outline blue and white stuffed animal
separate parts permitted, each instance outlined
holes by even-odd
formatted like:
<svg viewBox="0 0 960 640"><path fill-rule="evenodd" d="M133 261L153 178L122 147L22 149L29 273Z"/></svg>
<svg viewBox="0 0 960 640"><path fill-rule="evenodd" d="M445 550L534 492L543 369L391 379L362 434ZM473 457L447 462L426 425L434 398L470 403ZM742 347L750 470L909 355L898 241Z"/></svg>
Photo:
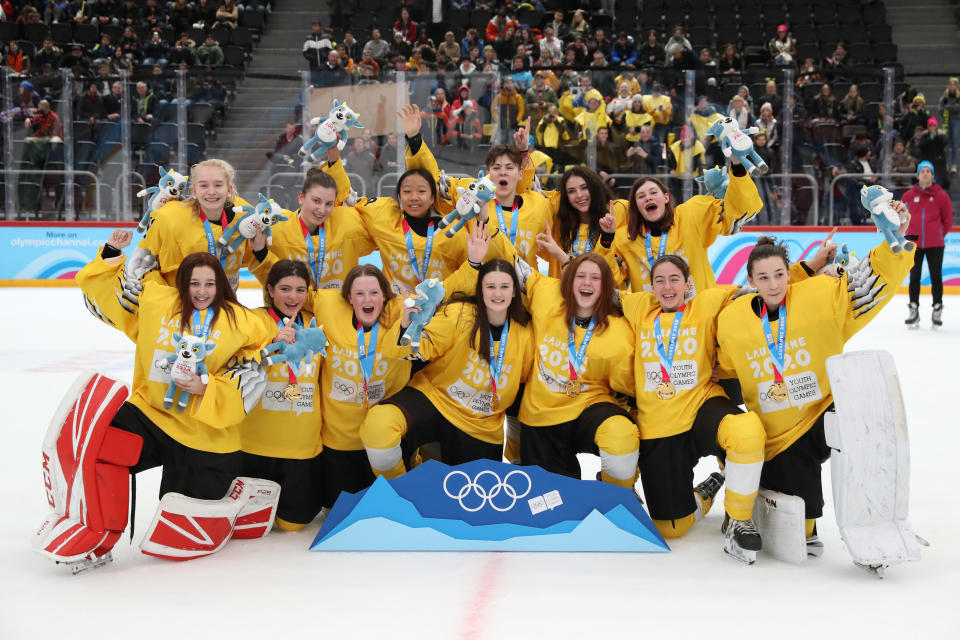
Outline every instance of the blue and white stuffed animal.
<svg viewBox="0 0 960 640"><path fill-rule="evenodd" d="M729 182L729 176L726 167L722 168L716 166L703 172L703 175L695 178L696 181L704 184L706 193L718 199L723 199Z"/></svg>
<svg viewBox="0 0 960 640"><path fill-rule="evenodd" d="M208 371L203 359L214 350L217 344L189 334L174 332L172 337L177 344L175 353L167 356L166 360L171 366L170 374L171 378L163 403L165 409L171 409L176 401L178 411L182 411L186 408L191 394L178 388L174 380L186 381L190 379L189 373L200 377L202 383L206 385L209 381Z"/></svg>
<svg viewBox="0 0 960 640"><path fill-rule="evenodd" d="M752 177L756 177L768 171L769 167L755 150L753 142L749 136L759 132L758 127L751 127L745 130L740 130L738 123L729 116L715 121L705 133L712 135L720 142L722 151L725 157L729 158L733 156L737 158Z"/></svg>
<svg viewBox="0 0 960 640"><path fill-rule="evenodd" d="M834 259L816 272L819 275L827 275L838 278L848 269L856 265L856 257L850 251L847 243L843 243L838 249Z"/></svg>
<svg viewBox="0 0 960 640"><path fill-rule="evenodd" d="M310 357L316 352L326 357L326 350L327 340L322 326L318 327L315 317L307 328L294 325L295 343L289 344L282 340L271 344L261 350L262 364L271 365L284 362L296 362Z"/></svg>
<svg viewBox="0 0 960 640"><path fill-rule="evenodd" d="M252 239L258 231L263 231L266 235L268 244L272 244L272 236L271 227L278 222L285 221L289 218L282 214L282 208L271 199L259 194L260 203L254 208L247 205L233 207L234 212L242 214L225 230L218 242L228 254L237 250L245 239Z"/></svg>
<svg viewBox="0 0 960 640"><path fill-rule="evenodd" d="M886 189L878 184L870 186L863 186L861 190L861 204L870 212L871 217L877 228L883 235L893 253L898 253L905 249L909 251L914 249L915 243L905 239L898 231L901 225L900 216L889 204L893 198L892 194Z"/></svg>
<svg viewBox="0 0 960 640"><path fill-rule="evenodd" d="M309 123L317 128L313 136L305 142L298 152L301 157L305 158L309 155L308 162L317 163L321 161L328 150L336 145L341 150L346 146L348 128L363 128L356 113L349 108L346 104L334 99L333 108L326 118L313 118Z"/></svg>
<svg viewBox="0 0 960 640"><path fill-rule="evenodd" d="M456 221L454 225L446 230L446 237L452 237L471 219L477 216L495 196L496 187L481 169L478 173L477 178L471 181L466 188L457 186L458 197L455 204L455 209L442 218L438 228L443 229Z"/></svg>
<svg viewBox="0 0 960 640"><path fill-rule="evenodd" d="M137 197L150 196L147 205L147 210L137 226L137 233L144 233L149 227L151 223L151 214L169 201L180 200L185 193L189 182L188 178L171 169L166 171L160 166L160 177L157 186L144 189L136 193Z"/></svg>
<svg viewBox="0 0 960 640"><path fill-rule="evenodd" d="M428 323L435 313L438 306L444 298L445 292L443 285L437 278L432 278L419 283L415 289L415 297L404 299L404 305L408 307L420 306L420 310L414 313L411 318L411 323L406 329L400 340L402 346L410 345L412 355L416 355L419 351L420 339L423 327Z"/></svg>

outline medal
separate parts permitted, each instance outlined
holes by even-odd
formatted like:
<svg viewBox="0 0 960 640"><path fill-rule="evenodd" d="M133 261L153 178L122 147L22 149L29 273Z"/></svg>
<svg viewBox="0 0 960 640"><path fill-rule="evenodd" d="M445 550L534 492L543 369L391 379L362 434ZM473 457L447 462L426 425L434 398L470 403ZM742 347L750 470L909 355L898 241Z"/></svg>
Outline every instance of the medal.
<svg viewBox="0 0 960 640"><path fill-rule="evenodd" d="M208 252L219 259L221 265L225 270L226 260L224 255L217 252L217 243L213 233L211 225L205 214L201 210L200 214L206 237L208 246ZM228 222L226 210L223 210L221 214L221 229L223 233L227 228Z"/></svg>
<svg viewBox="0 0 960 640"><path fill-rule="evenodd" d="M502 328L496 357L494 357L494 343L492 331L488 329L489 333L489 363L492 393L491 398L491 412L497 412L499 407L498 381L500 377L505 356L509 330L509 318L507 318Z"/></svg>
<svg viewBox="0 0 960 640"><path fill-rule="evenodd" d="M412 233L406 219L402 218L401 224L405 239L408 255L414 275L418 283L421 282L427 278L434 239L434 224L432 220L429 222L428 226L425 250L422 265L422 272L418 263L412 237Z"/></svg>
<svg viewBox="0 0 960 640"><path fill-rule="evenodd" d="M565 385L561 385L562 390L571 398L576 397L582 391L582 386L578 372L582 369L585 353L592 336L596 323L596 318L591 318L584 335L583 339L579 348L575 349L575 333L574 331L575 321L570 327L568 331L568 363L570 379Z"/></svg>
<svg viewBox="0 0 960 640"><path fill-rule="evenodd" d="M644 235L646 256L649 268L652 276L652 269L655 262L665 255L668 237L668 232L666 231L662 232L656 256L654 256L651 239L651 232L647 231Z"/></svg>
<svg viewBox="0 0 960 640"><path fill-rule="evenodd" d="M774 382L768 391L768 397L775 402L779 403L788 400L789 396L788 389L782 375L784 368L785 342L787 319L785 299L780 304L778 312L778 331L775 343L768 316L766 304L761 305L761 318L764 335L766 340L770 357L773 363L774 373Z"/></svg>
<svg viewBox="0 0 960 640"><path fill-rule="evenodd" d="M299 219L304 237L308 258L308 265L312 271L314 289L319 288L325 256L326 240L325 228L322 222L319 226L318 231L318 239L319 245L315 258L314 255L314 248L311 235L301 216Z"/></svg>
<svg viewBox="0 0 960 640"><path fill-rule="evenodd" d="M673 398L676 394L676 389L672 382L668 381L663 381L658 384L656 392L658 396L661 400L668 400Z"/></svg>
<svg viewBox="0 0 960 640"><path fill-rule="evenodd" d="M199 310L194 309L192 315L192 332L194 336L201 339L205 339L209 334L215 315L215 311L212 307L207 309L201 323L201 315Z"/></svg>
<svg viewBox="0 0 960 640"><path fill-rule="evenodd" d="M298 384L290 383L284 387L283 394L284 398L293 404L301 398L302 394L302 389Z"/></svg>
<svg viewBox="0 0 960 640"><path fill-rule="evenodd" d="M582 254L591 252L593 247L593 243L589 233L589 225L580 225L583 226L587 226L584 240L581 243L580 234L580 230L578 226L576 237L572 249L571 257L575 258ZM584 250L580 251L581 246L583 246Z"/></svg>
<svg viewBox="0 0 960 640"><path fill-rule="evenodd" d="M661 380L656 389L658 397L662 400L672 399L677 393L677 389L671 381L672 366L677 346L680 326L685 309L685 305L681 305L675 313L667 344L665 347L660 320L662 309L657 315L654 321L654 332L657 354L660 362Z"/></svg>
<svg viewBox="0 0 960 640"><path fill-rule="evenodd" d="M360 390L358 394L358 399L359 403L365 407L368 405L369 396L365 388Z"/></svg>
<svg viewBox="0 0 960 640"><path fill-rule="evenodd" d="M359 392L358 397L360 403L366 408L369 400L368 383L372 376L376 352L376 347L378 336L379 322L375 323L371 329L370 334L370 342L369 349L365 343L364 329L363 325L358 322L357 329L357 347L362 377L362 388Z"/></svg>
<svg viewBox="0 0 960 640"><path fill-rule="evenodd" d="M512 217L509 232L507 229L503 210L499 202L494 201L498 220L498 224L500 231L508 235L509 240L511 244L515 244L518 231L518 223L519 217L517 213L519 205L515 197L511 213Z"/></svg>

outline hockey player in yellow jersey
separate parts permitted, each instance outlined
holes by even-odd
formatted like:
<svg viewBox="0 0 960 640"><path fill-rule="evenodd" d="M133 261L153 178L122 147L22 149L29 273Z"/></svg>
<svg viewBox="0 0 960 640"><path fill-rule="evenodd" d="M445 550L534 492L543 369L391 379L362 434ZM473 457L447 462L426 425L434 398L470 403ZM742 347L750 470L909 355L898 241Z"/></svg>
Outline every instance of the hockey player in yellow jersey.
<svg viewBox="0 0 960 640"><path fill-rule="evenodd" d="M520 433L519 443L521 464L536 464L550 471L580 478L580 468L576 456L578 452L599 454L601 461L601 479L631 489L636 480L639 437L637 428L629 414L614 401L614 393L633 394L635 386L633 372L634 332L613 305L613 280L608 265L596 253L585 253L571 261L560 280L541 275L520 258L513 247L497 235L491 242L491 257L503 257L514 264L526 305L531 312L537 359L526 385L519 411Z"/></svg>
<svg viewBox="0 0 960 640"><path fill-rule="evenodd" d="M479 267L477 292L470 296L459 296L438 311L425 327L420 349L420 356L430 361L404 389L368 412L360 433L374 472L392 478L405 472L404 462L416 448L430 442L439 442L442 462L454 465L481 458L502 460L504 411L515 402L521 384L530 373L535 357L532 325L519 293L519 285L512 265L502 260L491 260ZM397 336L402 333L414 308L406 308L401 324L390 331ZM395 346L398 357L409 354L409 348Z"/></svg>
<svg viewBox="0 0 960 640"><path fill-rule="evenodd" d="M272 226L272 243L268 246L262 232L249 242L256 260L250 267L251 273L264 283L272 267L280 259L300 260L309 266L312 289L341 289L345 274L363 257L377 249L365 225L352 208L337 206L337 184L330 174L314 168L308 171L298 198L300 208L295 212L284 212L288 219ZM333 146L327 157L342 169L336 147Z"/></svg>
<svg viewBox="0 0 960 640"><path fill-rule="evenodd" d="M319 387L320 353L313 353L310 357L299 362L264 365L267 381L258 401L241 426L241 446L244 453L243 475L272 480L282 486L276 517L277 526L286 531L299 530L312 521L321 509L323 476L321 459L322 443L321 435L322 419ZM304 307L312 279L307 265L302 262L284 259L275 261L267 276L264 291L265 306L252 311L268 326L276 326L278 330L276 341L296 342L295 327L308 327L315 316Z"/></svg>
<svg viewBox="0 0 960 640"><path fill-rule="evenodd" d="M746 407L761 419L766 432L765 457L760 486L804 498L807 522L808 554L820 555L823 545L816 539L815 522L822 514L821 464L831 455L824 436L824 414L833 403L825 362L828 357L842 352L846 341L869 322L890 301L913 264L913 250L894 253L884 241L839 278L816 276L788 285L786 248L770 237L760 238L747 261L748 280L758 291L758 295L741 297L721 312L718 321L719 366L735 373L740 380ZM903 233L909 218L903 203L892 202L904 221L899 232Z"/></svg>
<svg viewBox="0 0 960 640"><path fill-rule="evenodd" d="M651 291L650 267L661 255L676 254L689 263L692 280L691 296L717 284L706 252L719 234L731 235L740 231L745 224L759 212L763 205L755 185L735 158L731 167L729 183L723 200L707 195L694 196L678 206L674 206L673 197L660 181L652 178L639 178L632 187L628 199L628 219L626 227L617 228L615 218L604 219L601 226L605 234L597 251L606 256L621 288L629 284L630 291Z"/></svg>
<svg viewBox="0 0 960 640"><path fill-rule="evenodd" d="M324 472L324 507L331 507L341 491L356 492L370 485L374 478L361 439L361 425L370 408L401 390L410 381L411 367L409 360L391 358L385 351L388 343L397 339L387 330L401 319L403 298L393 293L384 273L374 265L356 265L348 273L342 290L319 290L309 299L310 309L324 330L328 342L327 355L322 361L320 376L320 401L323 418L321 461ZM472 291L476 285L476 270L466 261L444 281L446 291ZM482 228L476 227L468 235L469 255L476 264L484 259L489 241Z"/></svg>
<svg viewBox="0 0 960 640"><path fill-rule="evenodd" d="M131 232L117 229L97 257L76 275L89 310L101 320L122 331L137 344L131 396L114 417L112 426L141 435L144 440L143 452L131 471L135 473L158 466L163 466L159 493L178 492L194 498L215 500L222 498L241 469L241 423L260 396L266 376L259 364L259 352L278 333L238 303L218 260L206 252L190 254L181 262L174 287L148 280L132 312L118 300L113 286L124 266L123 249L130 244ZM176 332L213 342L204 360L208 373L202 376L190 373L186 382L173 379L181 394L190 393L185 409L177 410L164 403L171 380L168 358L177 348Z"/></svg>
<svg viewBox="0 0 960 640"><path fill-rule="evenodd" d="M252 254L246 242L235 252L224 254L218 243L225 229L234 219L233 206L248 204L236 194L234 169L226 162L216 159L209 159L194 165L190 173L191 197L184 201L171 201L150 215L147 231L128 261L122 275L122 293L129 306L135 305L145 279L155 279L174 287L179 263L190 253L205 251L219 258L234 291L239 286L239 269L252 263Z"/></svg>

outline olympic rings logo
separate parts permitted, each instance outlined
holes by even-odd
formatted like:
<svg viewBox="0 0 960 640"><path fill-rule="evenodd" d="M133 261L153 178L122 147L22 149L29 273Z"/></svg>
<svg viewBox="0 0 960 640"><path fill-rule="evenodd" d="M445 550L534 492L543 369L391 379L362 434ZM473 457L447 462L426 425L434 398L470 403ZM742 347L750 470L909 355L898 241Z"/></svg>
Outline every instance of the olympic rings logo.
<svg viewBox="0 0 960 640"><path fill-rule="evenodd" d="M268 390L263 393L265 398L279 401L283 401L287 400L282 391L272 390Z"/></svg>
<svg viewBox="0 0 960 640"><path fill-rule="evenodd" d="M465 399L471 395L470 393L458 388L452 387L447 391L450 395L461 399Z"/></svg>
<svg viewBox="0 0 960 640"><path fill-rule="evenodd" d="M468 474L459 470L454 470L447 474L443 482L443 489L447 496L458 501L462 509L468 512L476 512L482 509L488 503L495 511L504 512L511 510L519 499L523 498L529 494L532 488L532 481L527 473L521 470L515 470L510 472L501 480L497 473L491 470L480 471L472 480ZM465 481L455 493L450 490L450 479L459 476ZM526 487L521 492L522 483L515 487L511 483L511 478L515 475L520 479L519 484L526 480ZM475 494L480 500L479 505L473 505L474 500L468 498ZM488 476L496 482L490 484L480 482ZM501 493L506 496L499 505L495 500ZM460 484L457 480L454 485ZM509 504L506 503L509 498Z"/></svg>
<svg viewBox="0 0 960 640"><path fill-rule="evenodd" d="M658 371L648 371L646 375L647 379L652 381L658 383L662 381L662 372Z"/></svg>
<svg viewBox="0 0 960 640"><path fill-rule="evenodd" d="M153 364L158 369L163 373L170 373L173 365L164 359L162 360L155 360Z"/></svg>
<svg viewBox="0 0 960 640"><path fill-rule="evenodd" d="M333 381L333 387L334 389L343 393L346 395L352 395L355 393L355 389L352 385L348 385L342 382L338 381Z"/></svg>

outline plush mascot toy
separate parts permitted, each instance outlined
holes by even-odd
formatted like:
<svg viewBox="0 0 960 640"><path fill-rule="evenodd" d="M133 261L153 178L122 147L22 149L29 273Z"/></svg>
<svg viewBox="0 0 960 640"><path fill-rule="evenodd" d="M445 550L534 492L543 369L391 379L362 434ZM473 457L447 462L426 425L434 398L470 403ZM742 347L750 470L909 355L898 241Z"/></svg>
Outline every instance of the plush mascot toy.
<svg viewBox="0 0 960 640"><path fill-rule="evenodd" d="M188 186L189 179L172 169L166 170L160 167L160 177L157 186L144 189L136 193L137 197L150 196L147 205L147 210L137 226L137 233L144 233L149 227L152 213L170 201L181 199Z"/></svg>
<svg viewBox="0 0 960 640"><path fill-rule="evenodd" d="M289 219L282 214L282 208L271 199L259 194L260 203L255 207L245 206L234 206L234 212L242 214L225 230L219 241L220 246L228 253L232 253L238 249L245 239L252 239L258 231L262 231L266 234L268 244L272 244L272 238L271 227L277 223Z"/></svg>
<svg viewBox="0 0 960 640"><path fill-rule="evenodd" d="M457 198L454 210L447 214L440 222L439 228L444 228L454 223L446 232L446 237L452 237L471 219L479 215L483 209L495 196L495 186L481 169L476 179L471 181L466 188L457 186Z"/></svg>
<svg viewBox="0 0 960 640"><path fill-rule="evenodd" d="M712 135L720 142L722 151L725 157L729 158L733 156L737 158L752 177L756 177L768 171L769 167L754 149L753 141L748 137L759 132L758 127L751 127L742 131L734 119L727 117L715 121L705 133Z"/></svg>
<svg viewBox="0 0 960 640"><path fill-rule="evenodd" d="M400 340L401 345L410 345L412 355L416 355L419 351L420 340L422 329L434 315L438 306L444 298L445 292L443 285L437 278L431 278L418 284L415 289L415 297L407 298L403 304L408 307L420 306L420 310L414 313L411 318L411 323L406 329Z"/></svg>
<svg viewBox="0 0 960 640"><path fill-rule="evenodd" d="M696 181L704 184L706 193L718 199L723 199L729 182L729 177L726 167L722 168L715 167L704 171L703 175L695 178Z"/></svg>
<svg viewBox="0 0 960 640"><path fill-rule="evenodd" d="M294 325L295 337L295 343L289 344L283 340L270 344L261 351L262 364L271 365L284 362L294 362L306 359L316 352L326 357L326 350L327 340L322 326L317 327L315 317L307 328Z"/></svg>
<svg viewBox="0 0 960 640"><path fill-rule="evenodd" d="M886 189L878 184L871 186L863 186L861 190L861 204L870 212L871 217L877 228L882 234L893 252L898 253L905 249L909 251L914 249L915 243L905 239L898 231L901 224L899 215L889 204L893 198L892 194Z"/></svg>
<svg viewBox="0 0 960 640"><path fill-rule="evenodd" d="M186 381L190 379L189 373L200 377L202 383L207 384L209 380L207 368L203 361L206 356L214 350L216 344L205 339L188 334L184 335L179 332L173 332L173 339L177 344L176 353L169 355L166 359L171 366L171 380L163 400L164 408L170 409L176 401L178 411L182 411L186 408L191 394L178 388L174 380Z"/></svg>
<svg viewBox="0 0 960 640"><path fill-rule="evenodd" d="M316 126L315 134L303 144L298 153L300 157L307 158L310 163L317 163L323 160L326 151L336 145L341 150L346 146L347 138L347 131L351 128L364 128L358 119L358 115L344 103L342 104L334 98L333 107L327 118L313 118L309 124Z"/></svg>

